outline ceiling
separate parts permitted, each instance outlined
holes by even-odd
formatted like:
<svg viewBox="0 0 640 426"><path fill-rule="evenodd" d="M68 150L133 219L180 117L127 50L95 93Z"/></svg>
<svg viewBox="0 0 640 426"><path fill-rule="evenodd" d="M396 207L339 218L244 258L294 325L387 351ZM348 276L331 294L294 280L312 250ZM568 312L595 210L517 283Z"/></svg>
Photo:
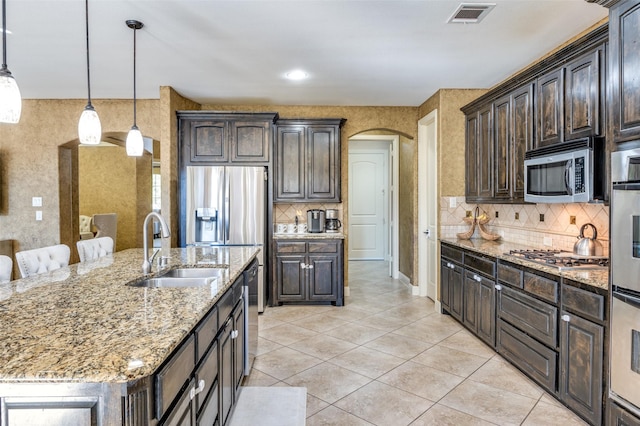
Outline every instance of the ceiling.
<svg viewBox="0 0 640 426"><path fill-rule="evenodd" d="M181 94L201 103L297 105L418 106L440 88L488 88L498 83L580 32L607 16L607 8L580 0L494 0L495 6L480 24L446 24L461 1L444 0L89 0L92 98L133 98L133 31L126 26L125 19L138 19L146 25L137 34L137 98L158 99L160 86L171 86ZM7 0L8 66L19 84L23 97L30 99L86 98L85 11L83 0ZM295 82L284 79L284 73L299 67L309 73L309 79Z"/></svg>

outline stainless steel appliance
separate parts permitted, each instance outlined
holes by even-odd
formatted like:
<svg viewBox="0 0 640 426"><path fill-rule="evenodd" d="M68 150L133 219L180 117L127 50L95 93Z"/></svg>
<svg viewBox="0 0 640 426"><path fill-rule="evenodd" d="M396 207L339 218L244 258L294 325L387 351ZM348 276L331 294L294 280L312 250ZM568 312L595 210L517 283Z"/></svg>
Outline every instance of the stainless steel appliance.
<svg viewBox="0 0 640 426"><path fill-rule="evenodd" d="M603 270L608 268L609 260L606 256L585 256L577 255L571 252L552 249L546 250L534 250L510 250L507 254L522 259L556 268L561 271L572 270Z"/></svg>
<svg viewBox="0 0 640 426"><path fill-rule="evenodd" d="M324 232L325 220L325 211L318 209L312 209L307 211L307 223L308 229L306 230L310 233L320 233Z"/></svg>
<svg viewBox="0 0 640 426"><path fill-rule="evenodd" d="M250 375L251 368L257 354L258 338L258 286L259 282L258 275L260 269L257 259L256 258L244 272L244 285L245 285L243 297L246 319L244 322L244 332L246 353L244 359L244 376Z"/></svg>
<svg viewBox="0 0 640 426"><path fill-rule="evenodd" d="M612 182L610 243L611 247L611 273L612 295L611 299L610 368L610 395L612 399L640 417L640 282L638 278L640 273L640 149L614 152L611 157Z"/></svg>
<svg viewBox="0 0 640 426"><path fill-rule="evenodd" d="M604 201L604 166L603 141L599 138L587 138L572 142L526 152L524 165L525 169L525 201L539 203L562 203Z"/></svg>
<svg viewBox="0 0 640 426"><path fill-rule="evenodd" d="M265 288L266 284L264 277L265 240L266 196L266 176L264 167L225 167L191 166L186 168L186 187L185 208L184 241L186 245L261 245L262 249L258 255L259 266L258 303L259 311L263 312L266 305L267 292Z"/></svg>

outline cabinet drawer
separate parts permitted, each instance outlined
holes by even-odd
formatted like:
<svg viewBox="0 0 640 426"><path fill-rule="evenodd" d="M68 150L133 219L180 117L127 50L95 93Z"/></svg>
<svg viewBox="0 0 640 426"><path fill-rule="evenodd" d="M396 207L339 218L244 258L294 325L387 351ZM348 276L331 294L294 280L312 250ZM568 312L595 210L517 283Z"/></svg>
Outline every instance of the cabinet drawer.
<svg viewBox="0 0 640 426"><path fill-rule="evenodd" d="M514 287L523 288L523 271L514 267L505 264L499 263L497 266L497 275L499 280Z"/></svg>
<svg viewBox="0 0 640 426"><path fill-rule="evenodd" d="M605 309L606 302L604 296L582 289L568 285L563 284L561 288L562 290L562 303L564 308L571 310L586 318L598 321L604 321Z"/></svg>
<svg viewBox="0 0 640 426"><path fill-rule="evenodd" d="M334 241L326 242L308 242L308 253L338 253L338 242Z"/></svg>
<svg viewBox="0 0 640 426"><path fill-rule="evenodd" d="M217 386L218 364L218 351L217 344L214 344L207 353L205 358L202 363L198 368L196 372L196 385L199 386L201 380L204 380L204 389L196 395L197 414L200 413L204 406L208 396L213 387Z"/></svg>
<svg viewBox="0 0 640 426"><path fill-rule="evenodd" d="M467 253L464 257L464 265L473 269L477 271L485 274L491 277L495 277L495 261L488 259L480 257L475 256Z"/></svg>
<svg viewBox="0 0 640 426"><path fill-rule="evenodd" d="M306 253L306 242L276 242L276 252L280 254L295 253Z"/></svg>
<svg viewBox="0 0 640 426"><path fill-rule="evenodd" d="M172 356L168 362L160 371L156 376L156 415L158 419L162 418L163 414L187 383L195 365L195 338L193 333Z"/></svg>
<svg viewBox="0 0 640 426"><path fill-rule="evenodd" d="M460 250L454 248L447 245L442 244L441 247L441 256L444 257L448 258L454 261L456 261L462 264L463 262L463 252Z"/></svg>
<svg viewBox="0 0 640 426"><path fill-rule="evenodd" d="M526 272L524 274L524 290L530 293L553 303L558 303L558 282L538 275Z"/></svg>
<svg viewBox="0 0 640 426"><path fill-rule="evenodd" d="M498 300L497 313L499 318L518 328L529 335L535 337L545 344L553 348L557 347L557 308L507 287L503 287L498 293Z"/></svg>
<svg viewBox="0 0 640 426"><path fill-rule="evenodd" d="M219 327L218 316L218 310L215 306L207 315L203 321L197 326L195 331L196 337L197 359L198 363L202 358L211 344L214 340Z"/></svg>
<svg viewBox="0 0 640 426"><path fill-rule="evenodd" d="M498 352L512 363L518 367L552 393L556 392L557 364L557 353L532 339L525 334L501 320L499 320L497 330L497 348Z"/></svg>

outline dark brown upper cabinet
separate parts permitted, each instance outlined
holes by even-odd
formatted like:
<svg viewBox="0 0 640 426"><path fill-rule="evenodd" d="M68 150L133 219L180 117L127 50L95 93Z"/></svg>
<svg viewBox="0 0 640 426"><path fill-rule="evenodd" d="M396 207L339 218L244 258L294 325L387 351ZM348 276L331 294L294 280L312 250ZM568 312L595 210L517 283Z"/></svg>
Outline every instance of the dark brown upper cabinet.
<svg viewBox="0 0 640 426"><path fill-rule="evenodd" d="M603 59L605 50L604 45L570 63L565 68L565 95L564 140L567 141L590 136L599 136L603 134L601 126L603 114L604 82L604 73Z"/></svg>
<svg viewBox="0 0 640 426"><path fill-rule="evenodd" d="M480 110L472 116L467 117L467 135L466 176L466 196L468 201L476 202L492 199L494 194L493 175L493 117L492 106L488 105Z"/></svg>
<svg viewBox="0 0 640 426"><path fill-rule="evenodd" d="M340 174L340 131L344 119L324 119L300 120L278 120L276 128L276 139L274 151L275 164L274 195L274 202L340 202L340 187L341 183Z"/></svg>
<svg viewBox="0 0 640 426"><path fill-rule="evenodd" d="M537 140L536 147L542 147L561 142L563 139L563 105L564 101L563 90L563 73L564 69L561 68L546 74L538 78L537 85Z"/></svg>
<svg viewBox="0 0 640 426"><path fill-rule="evenodd" d="M614 142L619 143L640 139L640 48L640 1L634 0L628 0L618 3L610 9L609 27L610 41L609 66L610 108L610 120Z"/></svg>
<svg viewBox="0 0 640 426"><path fill-rule="evenodd" d="M179 141L181 156L181 166L196 165L219 165L231 163L262 165L268 164L270 160L270 150L272 142L272 126L277 117L277 113L243 113L204 111L178 111Z"/></svg>

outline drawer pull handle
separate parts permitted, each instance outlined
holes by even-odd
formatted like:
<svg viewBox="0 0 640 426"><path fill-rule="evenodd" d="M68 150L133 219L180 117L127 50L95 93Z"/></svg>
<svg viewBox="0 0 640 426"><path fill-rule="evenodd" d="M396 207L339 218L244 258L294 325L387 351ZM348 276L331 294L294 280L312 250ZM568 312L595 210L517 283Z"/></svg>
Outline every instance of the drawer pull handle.
<svg viewBox="0 0 640 426"><path fill-rule="evenodd" d="M452 264L448 262L447 261L447 266L451 269L455 269L455 266Z"/></svg>
<svg viewBox="0 0 640 426"><path fill-rule="evenodd" d="M498 284L495 285L495 289L496 291L500 291L502 290L502 286Z"/></svg>
<svg viewBox="0 0 640 426"><path fill-rule="evenodd" d="M198 386L191 389L190 392L190 399L193 400L197 394L203 391L205 387L205 382L202 378L198 383Z"/></svg>
<svg viewBox="0 0 640 426"><path fill-rule="evenodd" d="M561 316L561 319L566 322L570 322L570 316L565 314Z"/></svg>
<svg viewBox="0 0 640 426"><path fill-rule="evenodd" d="M474 273L473 278L474 280L478 282L481 282L482 280L483 279L479 276L475 274Z"/></svg>

